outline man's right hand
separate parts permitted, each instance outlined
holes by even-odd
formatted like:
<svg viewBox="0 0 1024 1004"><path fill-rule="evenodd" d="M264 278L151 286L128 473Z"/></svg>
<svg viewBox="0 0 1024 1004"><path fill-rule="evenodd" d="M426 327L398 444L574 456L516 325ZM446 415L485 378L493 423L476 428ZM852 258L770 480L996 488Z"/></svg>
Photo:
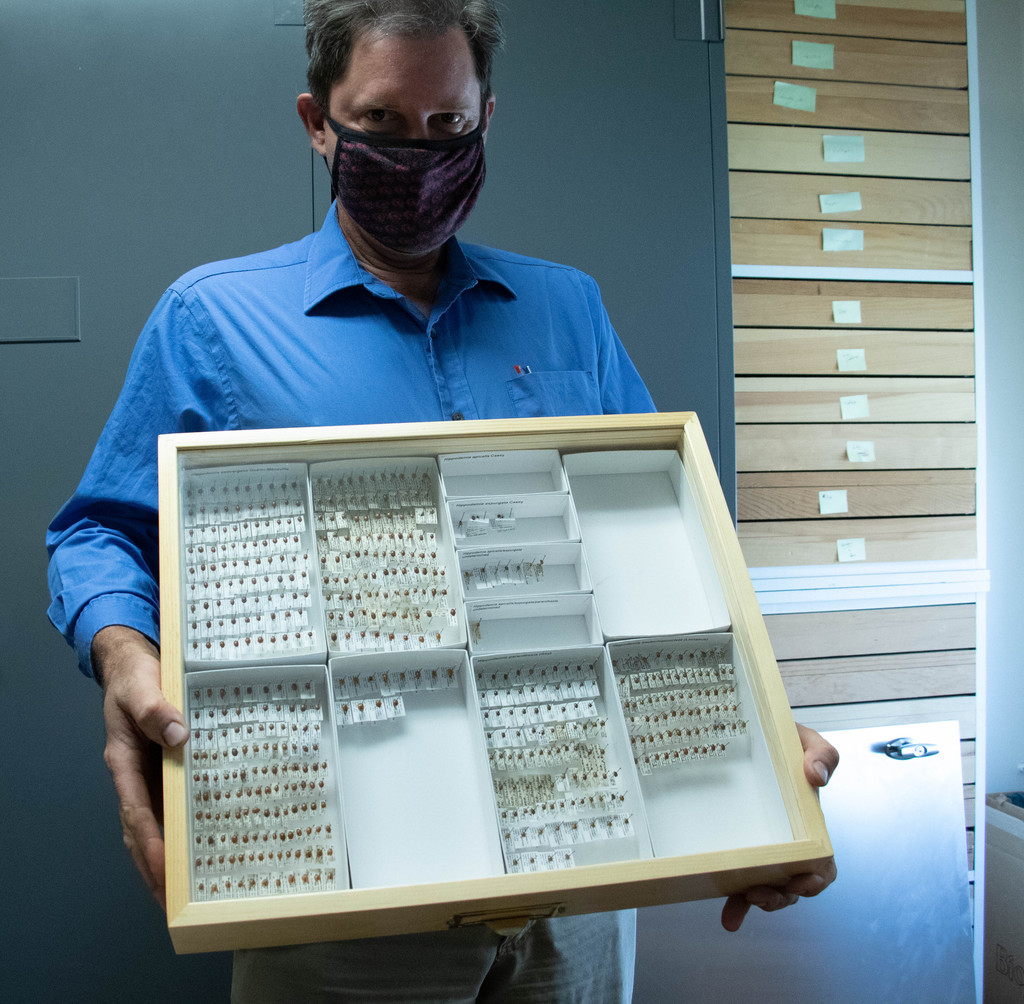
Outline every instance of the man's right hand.
<svg viewBox="0 0 1024 1004"><path fill-rule="evenodd" d="M104 689L104 714L106 729L105 762L112 775L118 797L124 843L131 853L136 866L162 908L166 909L164 847L162 831L162 799L160 747L173 748L185 742L188 732L181 713L164 699L160 686L159 652L150 640L131 628L115 625L100 630L92 641L92 658L94 670Z"/></svg>

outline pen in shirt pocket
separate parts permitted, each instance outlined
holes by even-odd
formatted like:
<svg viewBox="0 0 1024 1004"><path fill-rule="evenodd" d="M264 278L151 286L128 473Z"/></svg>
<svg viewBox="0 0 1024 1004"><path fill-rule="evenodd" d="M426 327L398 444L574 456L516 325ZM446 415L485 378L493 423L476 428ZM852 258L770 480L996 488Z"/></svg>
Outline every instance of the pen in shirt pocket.
<svg viewBox="0 0 1024 1004"><path fill-rule="evenodd" d="M515 373L518 375L530 374L532 372L530 367L527 365L519 366L521 365L515 365L514 368Z"/></svg>

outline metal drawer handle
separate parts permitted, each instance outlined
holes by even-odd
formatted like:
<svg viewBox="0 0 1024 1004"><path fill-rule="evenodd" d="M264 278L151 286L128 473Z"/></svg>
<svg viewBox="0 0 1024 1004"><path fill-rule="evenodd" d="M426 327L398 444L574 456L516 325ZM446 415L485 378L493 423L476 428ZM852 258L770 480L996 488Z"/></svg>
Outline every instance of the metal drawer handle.
<svg viewBox="0 0 1024 1004"><path fill-rule="evenodd" d="M502 926L522 926L530 921L553 918L565 912L565 903L550 903L548 904L522 905L503 909L499 908L477 912L457 914L447 921L448 927L453 928L482 924Z"/></svg>
<svg viewBox="0 0 1024 1004"><path fill-rule="evenodd" d="M921 743L915 742L905 737L892 740L882 747L882 751L891 758L899 760L908 760L935 755L940 751L937 744Z"/></svg>

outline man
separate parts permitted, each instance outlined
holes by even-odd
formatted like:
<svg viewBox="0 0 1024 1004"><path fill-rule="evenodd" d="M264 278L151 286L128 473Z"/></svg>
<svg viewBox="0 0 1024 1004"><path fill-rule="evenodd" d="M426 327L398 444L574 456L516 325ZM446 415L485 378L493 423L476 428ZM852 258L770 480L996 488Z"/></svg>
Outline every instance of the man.
<svg viewBox="0 0 1024 1004"><path fill-rule="evenodd" d="M305 0L310 88L296 103L313 147L328 162L337 199L319 233L263 254L195 269L172 285L150 316L134 353L124 387L77 492L54 519L49 535L52 620L78 650L80 663L103 684L107 742L104 755L118 792L125 843L158 901L164 900L163 840L153 809L154 749L181 745L188 735L180 712L164 701L159 689L155 446L159 432L376 422L651 411L654 405L609 323L594 282L573 269L460 243L453 236L471 211L484 177L483 145L495 106L489 71L502 31L491 0ZM537 923L509 938L483 929L236 954L234 994L241 1001L300 999L618 1001L630 998L634 914L625 912ZM823 889L835 874L794 878L783 890L761 888L727 901L722 922L734 931L751 903L772 910ZM815 734L804 730L805 769L812 784L824 784L837 763L836 752ZM533 372L516 375L525 361Z"/></svg>

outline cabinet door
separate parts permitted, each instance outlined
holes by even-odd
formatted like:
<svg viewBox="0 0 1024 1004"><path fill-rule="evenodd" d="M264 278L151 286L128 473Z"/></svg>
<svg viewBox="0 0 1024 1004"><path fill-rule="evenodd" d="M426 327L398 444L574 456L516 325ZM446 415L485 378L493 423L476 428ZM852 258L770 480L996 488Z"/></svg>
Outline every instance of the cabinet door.
<svg viewBox="0 0 1024 1004"><path fill-rule="evenodd" d="M634 999L646 1001L684 999L694 1004L755 999L766 1002L884 1000L970 1002L975 1001L958 726L954 721L902 726L894 725L829 732L826 737L841 751L842 763L820 798L837 859L838 879L824 893L773 915L751 910L739 935L726 933L719 924L721 900L641 910ZM902 761L889 758L879 747L899 737L938 747L938 754Z"/></svg>

